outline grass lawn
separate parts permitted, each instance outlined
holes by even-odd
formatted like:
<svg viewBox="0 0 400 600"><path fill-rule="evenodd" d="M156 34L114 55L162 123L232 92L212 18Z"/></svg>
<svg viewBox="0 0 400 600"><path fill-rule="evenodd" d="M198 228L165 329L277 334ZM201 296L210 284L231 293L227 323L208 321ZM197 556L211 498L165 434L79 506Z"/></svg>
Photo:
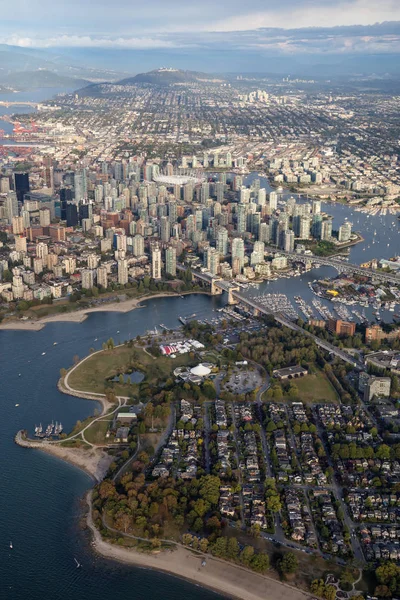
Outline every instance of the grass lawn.
<svg viewBox="0 0 400 600"><path fill-rule="evenodd" d="M338 403L339 398L333 386L323 372L319 370L318 373L306 375L305 377L292 380L299 390L298 399L306 403L324 402L327 403Z"/></svg>
<svg viewBox="0 0 400 600"><path fill-rule="evenodd" d="M112 420L105 421L101 420L94 423L90 428L85 431L84 435L88 442L95 444L102 444L106 442L105 435Z"/></svg>
<svg viewBox="0 0 400 600"><path fill-rule="evenodd" d="M139 347L130 348L124 345L110 350L106 350L95 354L77 367L70 375L68 381L69 385L76 390L99 393L106 393L106 380L118 374L125 373L131 369L143 372L145 376L144 381L153 384L160 380L166 380L177 366L187 366L191 360L189 354L179 355L174 359L161 357L155 359ZM116 381L111 389L118 395L128 396L137 390L137 384L120 384Z"/></svg>

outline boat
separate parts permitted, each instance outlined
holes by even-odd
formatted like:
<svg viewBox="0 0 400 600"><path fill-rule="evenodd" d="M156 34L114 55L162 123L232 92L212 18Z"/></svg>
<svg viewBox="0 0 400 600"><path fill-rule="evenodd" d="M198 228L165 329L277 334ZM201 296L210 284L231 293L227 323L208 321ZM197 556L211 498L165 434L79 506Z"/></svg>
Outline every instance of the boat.
<svg viewBox="0 0 400 600"><path fill-rule="evenodd" d="M42 356L44 356L46 353L47 352L42 352Z"/></svg>
<svg viewBox="0 0 400 600"><path fill-rule="evenodd" d="M98 341L98 338L95 338L94 341Z"/></svg>
<svg viewBox="0 0 400 600"><path fill-rule="evenodd" d="M10 549L13 549L13 545L11 540L9 545Z"/></svg>
<svg viewBox="0 0 400 600"><path fill-rule="evenodd" d="M74 558L74 560L76 564L76 568L80 568L82 566L76 558Z"/></svg>
<svg viewBox="0 0 400 600"><path fill-rule="evenodd" d="M46 429L45 434L46 437L50 437L53 433L54 425L53 421L52 423L48 425Z"/></svg>
<svg viewBox="0 0 400 600"><path fill-rule="evenodd" d="M18 402L16 405L15 403L15 407L19 407L20 405Z"/></svg>
<svg viewBox="0 0 400 600"><path fill-rule="evenodd" d="M54 341L53 346L56 346L57 344L57 342L55 342Z"/></svg>

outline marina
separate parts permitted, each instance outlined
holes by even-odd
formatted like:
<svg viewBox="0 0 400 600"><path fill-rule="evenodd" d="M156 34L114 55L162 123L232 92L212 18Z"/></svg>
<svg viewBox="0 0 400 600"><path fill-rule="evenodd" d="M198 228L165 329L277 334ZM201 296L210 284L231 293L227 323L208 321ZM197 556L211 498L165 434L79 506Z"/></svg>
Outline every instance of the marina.
<svg viewBox="0 0 400 600"><path fill-rule="evenodd" d="M284 294L267 293L255 297L254 299L261 304L261 305L271 309L272 312L278 313L280 312L284 314L292 320L296 320L299 316L288 297Z"/></svg>
<svg viewBox="0 0 400 600"><path fill-rule="evenodd" d="M34 433L35 437L40 438L47 438L56 437L60 435L63 431L63 426L61 422L58 423L57 420L54 424L53 420L46 428L43 432L42 423L38 426L35 425Z"/></svg>

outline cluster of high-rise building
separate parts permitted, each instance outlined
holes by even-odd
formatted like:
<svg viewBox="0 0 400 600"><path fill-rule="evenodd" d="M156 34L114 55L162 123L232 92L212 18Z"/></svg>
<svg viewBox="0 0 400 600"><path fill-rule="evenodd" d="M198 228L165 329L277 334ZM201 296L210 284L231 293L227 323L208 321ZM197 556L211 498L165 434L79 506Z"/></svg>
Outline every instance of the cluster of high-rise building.
<svg viewBox="0 0 400 600"><path fill-rule="evenodd" d="M228 175L223 171L211 179L190 168L183 174L166 161L136 157L117 161L99 161L72 169L47 162L52 188L50 193L31 191L29 174L4 172L0 179L0 226L7 234L7 242L0 254L1 292L6 301L19 299L32 300L50 296L59 298L80 287L85 290L107 288L112 284L124 286L147 275L156 281L177 277L177 261L182 254L187 262L218 276L249 279L269 277L273 271L287 266L287 258L278 255L271 261L265 259L265 246L272 245L287 252L293 251L297 240L332 240L332 218L321 212L321 204L317 199L311 202L297 201L292 197L283 201L278 191L267 192L256 178L247 186L242 175ZM349 241L352 226L346 222L339 229L339 242ZM230 159L226 153L222 161Z"/></svg>

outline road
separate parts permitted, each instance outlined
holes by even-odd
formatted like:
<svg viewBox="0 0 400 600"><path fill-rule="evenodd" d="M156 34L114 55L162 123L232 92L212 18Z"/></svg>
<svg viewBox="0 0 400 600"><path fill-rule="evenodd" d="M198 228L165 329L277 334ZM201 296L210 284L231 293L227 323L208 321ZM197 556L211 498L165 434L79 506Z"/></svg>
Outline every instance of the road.
<svg viewBox="0 0 400 600"><path fill-rule="evenodd" d="M209 474L211 469L211 460L209 447L210 439L210 428L211 430L210 417L209 413L211 406L212 402L205 401L203 405L203 410L204 432L204 441L205 461L205 465L207 474Z"/></svg>
<svg viewBox="0 0 400 600"><path fill-rule="evenodd" d="M343 489L339 484L337 480L335 466L331 457L330 450L325 439L324 430L320 424L315 406L313 405L312 410L317 429L318 437L321 439L326 455L329 464L332 468L334 472L331 489L334 496L339 501L343 516L343 520L350 533L351 534L354 532L355 526L349 514L348 508L343 499ZM351 541L351 544L355 560L361 564L366 563L360 542L356 536L351 535Z"/></svg>

